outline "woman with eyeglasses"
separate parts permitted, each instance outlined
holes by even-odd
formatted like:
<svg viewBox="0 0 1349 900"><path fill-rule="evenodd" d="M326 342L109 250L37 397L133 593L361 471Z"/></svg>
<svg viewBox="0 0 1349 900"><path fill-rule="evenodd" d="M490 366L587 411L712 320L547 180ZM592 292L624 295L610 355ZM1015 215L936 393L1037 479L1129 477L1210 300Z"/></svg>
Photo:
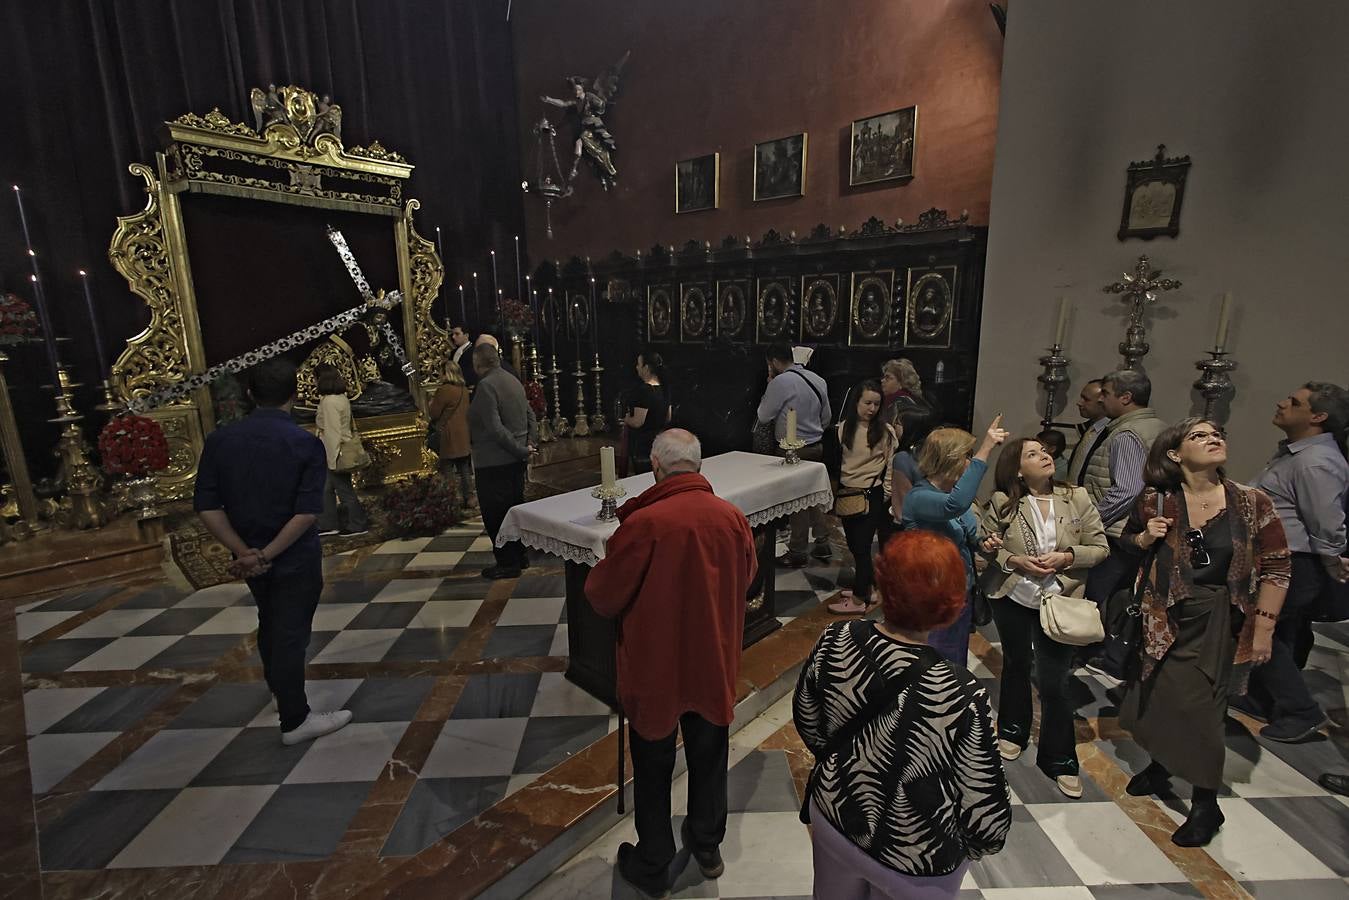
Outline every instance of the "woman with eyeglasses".
<svg viewBox="0 0 1349 900"><path fill-rule="evenodd" d="M1244 692L1250 667L1270 660L1273 632L1289 582L1291 563L1283 527L1268 495L1227 479L1223 467L1227 460L1226 435L1219 425L1201 418L1189 418L1163 431L1152 444L1145 467L1145 487L1122 537L1145 552L1156 545L1149 567L1140 573L1142 630L1139 652L1140 668L1121 705L1120 723L1151 756L1151 763L1132 778L1126 789L1133 796L1167 793L1171 775L1193 784L1190 814L1171 839L1177 846L1207 846L1225 821L1217 802L1225 754L1223 722L1229 694Z"/></svg>

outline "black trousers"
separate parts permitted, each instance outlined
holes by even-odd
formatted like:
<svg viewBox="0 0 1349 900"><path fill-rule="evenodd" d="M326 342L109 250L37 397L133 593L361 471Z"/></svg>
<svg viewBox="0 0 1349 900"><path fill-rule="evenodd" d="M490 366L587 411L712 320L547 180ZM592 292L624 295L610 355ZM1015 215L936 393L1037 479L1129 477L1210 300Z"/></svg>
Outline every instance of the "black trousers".
<svg viewBox="0 0 1349 900"><path fill-rule="evenodd" d="M1290 721L1311 726L1322 722L1324 714L1306 686L1298 661L1310 612L1323 591L1328 588L1329 576L1317 555L1309 553L1293 553L1290 586L1273 635L1272 655L1269 662L1253 669L1248 690L1249 697L1257 704L1267 708L1270 722Z"/></svg>
<svg viewBox="0 0 1349 900"><path fill-rule="evenodd" d="M849 550L854 559L854 572L853 591L856 598L862 602L867 602L874 584L874 572L872 548L873 539L879 535L882 550L886 541L896 531L891 514L888 499L880 488L868 492L868 509L866 513L840 518Z"/></svg>
<svg viewBox="0 0 1349 900"><path fill-rule="evenodd" d="M265 680L276 699L282 732L290 731L302 724L309 713L304 680L305 657L310 638L313 618L323 586L322 557L315 553L312 559L289 561L247 581L258 609L259 627L257 642Z"/></svg>
<svg viewBox="0 0 1349 900"><path fill-rule="evenodd" d="M671 790L676 751L676 731L659 740L646 740L629 727L629 737L634 776L634 819L638 837L637 856L642 874L663 880L676 851L671 825ZM688 771L688 822L697 850L712 850L719 846L725 836L727 821L727 777L729 742L729 727L712 724L696 713L689 712L680 716L678 732L682 730Z"/></svg>
<svg viewBox="0 0 1349 900"><path fill-rule="evenodd" d="M1032 660L1041 704L1041 719L1036 765L1050 777L1078 774L1072 706L1067 689L1075 647L1049 639L1039 625L1039 611L1024 606L1007 597L990 599L993 616L1001 641L1003 659L998 716L998 737L1015 743L1024 749L1029 743L1033 712L1031 685Z"/></svg>
<svg viewBox="0 0 1349 900"><path fill-rule="evenodd" d="M1122 677L1127 661L1128 648L1112 638L1123 630L1123 621L1126 615L1125 604L1116 604L1111 602L1117 592L1132 585L1135 581L1142 556L1140 551L1121 542L1120 538L1108 537L1110 554L1104 561L1090 570L1086 578L1085 597L1101 607L1106 636L1102 650L1107 667L1113 674Z"/></svg>
<svg viewBox="0 0 1349 900"><path fill-rule="evenodd" d="M479 467L475 469L479 505L487 534L493 542L493 552L498 566L524 569L528 565L526 549L520 542L511 542L501 547L496 546L495 542L502 523L510 508L524 502L524 487L527 463L522 462L498 466Z"/></svg>

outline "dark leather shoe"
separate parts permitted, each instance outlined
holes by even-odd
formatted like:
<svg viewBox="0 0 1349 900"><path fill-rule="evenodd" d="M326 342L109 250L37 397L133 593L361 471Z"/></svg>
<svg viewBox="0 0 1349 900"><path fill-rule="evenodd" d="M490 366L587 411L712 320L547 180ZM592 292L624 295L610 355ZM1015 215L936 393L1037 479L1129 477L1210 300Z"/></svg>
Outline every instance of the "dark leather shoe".
<svg viewBox="0 0 1349 900"><path fill-rule="evenodd" d="M816 541L813 546L810 554L815 560L826 561L832 558L832 550L830 544L826 541Z"/></svg>
<svg viewBox="0 0 1349 900"><path fill-rule="evenodd" d="M1207 846L1217 834L1226 819L1217 805L1217 803L1196 806L1192 805L1190 813L1185 821L1172 836L1172 841L1175 845L1183 847L1200 847Z"/></svg>
<svg viewBox="0 0 1349 900"><path fill-rule="evenodd" d="M1144 769L1133 776L1126 786L1126 791L1129 795L1139 797L1156 794L1160 795L1168 791L1170 783L1168 777L1159 773L1155 773L1149 769Z"/></svg>
<svg viewBox="0 0 1349 900"><path fill-rule="evenodd" d="M521 574L521 569L494 565L482 570L481 577L490 580L498 580L519 578Z"/></svg>
<svg viewBox="0 0 1349 900"><path fill-rule="evenodd" d="M681 827L681 836L684 847L688 849L704 878L709 879L719 878L725 871L724 861L717 847L710 850L701 850L695 845L694 840L689 822L687 817Z"/></svg>
<svg viewBox="0 0 1349 900"><path fill-rule="evenodd" d="M1343 775L1328 773L1324 773L1318 779L1318 784L1330 791L1343 796L1349 796L1349 775Z"/></svg>
<svg viewBox="0 0 1349 900"><path fill-rule="evenodd" d="M796 554L789 552L776 558L776 564L781 567L794 568L803 568L808 564L808 560L805 554Z"/></svg>
<svg viewBox="0 0 1349 900"><path fill-rule="evenodd" d="M635 846L629 842L624 842L618 847L616 869L621 879L644 895L653 898L666 898L670 896L669 885L638 872L638 863Z"/></svg>
<svg viewBox="0 0 1349 900"><path fill-rule="evenodd" d="M1323 717L1320 721L1313 723L1291 721L1285 720L1271 723L1263 727L1259 732L1260 736L1269 740L1285 743L1298 743L1309 740L1318 735L1321 728L1329 724L1329 720Z"/></svg>

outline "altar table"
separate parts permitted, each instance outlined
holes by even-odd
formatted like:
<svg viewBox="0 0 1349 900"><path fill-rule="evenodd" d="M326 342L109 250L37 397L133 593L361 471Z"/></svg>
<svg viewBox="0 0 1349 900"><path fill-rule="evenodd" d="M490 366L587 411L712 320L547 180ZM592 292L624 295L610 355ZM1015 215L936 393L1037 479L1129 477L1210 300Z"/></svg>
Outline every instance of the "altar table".
<svg viewBox="0 0 1349 900"><path fill-rule="evenodd" d="M514 506L507 514L497 537L497 545L515 541L566 560L566 598L569 654L567 678L606 703L614 704L614 659L615 621L597 616L584 596L584 583L590 569L605 557L608 540L620 523L597 521L600 501L590 495L591 487ZM755 533L759 571L746 599L745 647L778 628L774 599L775 531L790 514L818 506L829 507L833 499L828 474L822 463L804 461L788 467L779 457L736 451L704 459L701 471L716 494L742 510ZM645 473L618 480L627 493L619 503L641 494L655 483L653 474Z"/></svg>

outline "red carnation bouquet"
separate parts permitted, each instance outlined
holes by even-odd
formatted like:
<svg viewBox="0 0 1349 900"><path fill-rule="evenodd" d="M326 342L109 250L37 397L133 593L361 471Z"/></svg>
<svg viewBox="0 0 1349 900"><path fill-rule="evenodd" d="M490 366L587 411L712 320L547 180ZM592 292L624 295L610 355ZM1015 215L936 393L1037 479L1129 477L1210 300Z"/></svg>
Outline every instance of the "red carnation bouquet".
<svg viewBox="0 0 1349 900"><path fill-rule="evenodd" d="M24 299L13 293L0 294L0 345L7 345L23 343L36 336L38 332L38 321L34 310Z"/></svg>
<svg viewBox="0 0 1349 900"><path fill-rule="evenodd" d="M436 476L415 476L389 486L379 501L387 516L390 527L400 534L415 535L437 534L459 521L456 490L449 480Z"/></svg>
<svg viewBox="0 0 1349 900"><path fill-rule="evenodd" d="M528 403L535 414L536 418L542 418L546 412L546 403L543 388L540 382L536 381L530 381L524 384L525 391Z"/></svg>
<svg viewBox="0 0 1349 900"><path fill-rule="evenodd" d="M169 464L168 445L163 431L158 422L150 418L131 414L116 416L106 424L98 436L98 446L104 470L109 474L122 474L137 478L166 469Z"/></svg>
<svg viewBox="0 0 1349 900"><path fill-rule="evenodd" d="M512 335L525 335L534 323L534 313L530 306L518 300L506 298L501 301L500 308L500 313L503 324Z"/></svg>

